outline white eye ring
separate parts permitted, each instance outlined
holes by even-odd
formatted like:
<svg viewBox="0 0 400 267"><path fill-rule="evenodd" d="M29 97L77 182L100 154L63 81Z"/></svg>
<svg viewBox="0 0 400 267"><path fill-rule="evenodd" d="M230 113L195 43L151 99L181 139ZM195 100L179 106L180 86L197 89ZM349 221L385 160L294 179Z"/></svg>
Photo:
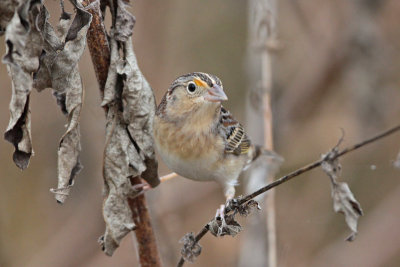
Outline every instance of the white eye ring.
<svg viewBox="0 0 400 267"><path fill-rule="evenodd" d="M195 83L193 82L189 82L187 86L187 91L192 94L193 93L196 91L197 87Z"/></svg>

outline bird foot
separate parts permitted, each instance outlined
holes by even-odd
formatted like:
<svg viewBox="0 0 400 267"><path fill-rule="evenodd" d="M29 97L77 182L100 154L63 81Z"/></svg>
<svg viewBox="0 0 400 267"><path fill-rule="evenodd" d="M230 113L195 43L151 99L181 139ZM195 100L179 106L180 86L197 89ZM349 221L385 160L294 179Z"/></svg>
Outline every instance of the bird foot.
<svg viewBox="0 0 400 267"><path fill-rule="evenodd" d="M222 204L219 209L217 209L216 213L215 218L218 219L224 220L225 218L225 206L226 205Z"/></svg>
<svg viewBox="0 0 400 267"><path fill-rule="evenodd" d="M131 186L131 191L134 195L133 199L134 198L135 198L142 195L146 192L150 190L151 189L150 185L143 181L142 182L141 184L135 184Z"/></svg>

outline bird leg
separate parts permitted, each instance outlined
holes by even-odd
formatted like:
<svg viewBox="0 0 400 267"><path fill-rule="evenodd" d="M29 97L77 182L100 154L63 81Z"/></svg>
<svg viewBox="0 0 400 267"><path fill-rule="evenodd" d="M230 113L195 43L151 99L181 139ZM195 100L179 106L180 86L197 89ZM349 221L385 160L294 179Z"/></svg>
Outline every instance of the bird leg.
<svg viewBox="0 0 400 267"><path fill-rule="evenodd" d="M163 182L164 182L178 176L178 174L174 172L171 173L160 177L160 181Z"/></svg>
<svg viewBox="0 0 400 267"><path fill-rule="evenodd" d="M132 185L131 189L135 191L140 191L135 195L134 199L135 198L143 194L153 188L143 179L141 179L142 183L140 184L138 184ZM160 177L160 183L163 182L164 182L178 176L179 175L174 172Z"/></svg>
<svg viewBox="0 0 400 267"><path fill-rule="evenodd" d="M224 191L226 199L226 200L225 204L220 205L220 207L216 212L215 218L221 218L221 220L224 220L225 218L225 209L228 204L229 201L233 199L235 194L235 190L234 186L230 185L226 187Z"/></svg>
<svg viewBox="0 0 400 267"><path fill-rule="evenodd" d="M174 172L171 173L160 177L160 183L161 183L176 177L179 175ZM147 182L143 181L143 191L147 191L151 189L152 188Z"/></svg>
<svg viewBox="0 0 400 267"><path fill-rule="evenodd" d="M217 219L221 218L219 219L224 220L225 212L225 204L221 204L219 209L217 209L215 217Z"/></svg>

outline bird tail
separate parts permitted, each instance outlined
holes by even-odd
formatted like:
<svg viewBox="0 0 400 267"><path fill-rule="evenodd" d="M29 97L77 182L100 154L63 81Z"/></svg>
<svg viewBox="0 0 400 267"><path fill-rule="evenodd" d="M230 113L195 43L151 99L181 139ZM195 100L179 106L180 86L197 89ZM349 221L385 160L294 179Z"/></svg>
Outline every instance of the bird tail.
<svg viewBox="0 0 400 267"><path fill-rule="evenodd" d="M262 156L266 157L277 164L280 165L283 163L284 159L284 158L275 152L256 145L255 148L255 155L254 153L253 161Z"/></svg>

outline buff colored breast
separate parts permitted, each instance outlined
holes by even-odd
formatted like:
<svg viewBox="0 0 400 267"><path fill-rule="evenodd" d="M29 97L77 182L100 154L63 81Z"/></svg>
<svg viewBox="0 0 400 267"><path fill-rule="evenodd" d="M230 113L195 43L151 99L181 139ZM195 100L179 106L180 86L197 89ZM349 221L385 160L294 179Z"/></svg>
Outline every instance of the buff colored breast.
<svg viewBox="0 0 400 267"><path fill-rule="evenodd" d="M201 181L214 180L218 177L215 177L218 163L222 158L224 146L223 141L218 139L216 135L210 134L204 131L205 128L198 124L179 127L173 124L164 122L161 118L156 117L154 121L154 137L157 150L165 163L172 170L180 175L189 179Z"/></svg>

